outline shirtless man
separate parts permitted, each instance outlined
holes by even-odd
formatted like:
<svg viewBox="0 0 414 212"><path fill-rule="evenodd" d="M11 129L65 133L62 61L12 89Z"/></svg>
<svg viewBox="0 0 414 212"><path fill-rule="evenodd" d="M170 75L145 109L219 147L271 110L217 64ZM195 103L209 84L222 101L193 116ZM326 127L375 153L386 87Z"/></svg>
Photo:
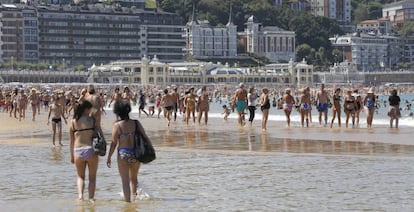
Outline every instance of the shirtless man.
<svg viewBox="0 0 414 212"><path fill-rule="evenodd" d="M32 109L32 121L35 121L35 117L37 112L38 112L38 108L40 100L40 98L36 92L36 89L33 88L30 93L28 98Z"/></svg>
<svg viewBox="0 0 414 212"><path fill-rule="evenodd" d="M109 103L108 107L111 107L111 104L114 102L121 101L122 99L122 93L121 95L119 87L116 87L114 93L111 97L111 99Z"/></svg>
<svg viewBox="0 0 414 212"><path fill-rule="evenodd" d="M205 125L206 123L206 126L208 121L209 103L209 96L207 93L206 86L203 86L201 90L201 94L198 98L198 103L197 101L198 107L198 121L199 125L201 123L201 119L204 112Z"/></svg>
<svg viewBox="0 0 414 212"><path fill-rule="evenodd" d="M178 108L180 107L178 106L179 100L179 95L177 91L178 89L179 88L175 87L174 86L173 91L171 95L173 99L173 109L174 121L176 121Z"/></svg>
<svg viewBox="0 0 414 212"><path fill-rule="evenodd" d="M317 93L316 99L317 105L317 109L319 113L319 123L321 126L322 122L322 113L324 114L325 126L327 125L327 121L328 107L329 98L328 93L323 89L325 88L324 84L322 84L319 91Z"/></svg>
<svg viewBox="0 0 414 212"><path fill-rule="evenodd" d="M164 115L166 118L168 122L168 126L170 126L171 116L173 109L173 103L174 103L172 95L169 94L168 89L165 89L164 91L164 95L161 99L161 101L160 105L162 105L164 109Z"/></svg>
<svg viewBox="0 0 414 212"><path fill-rule="evenodd" d="M244 112L246 108L247 104L247 93L248 93L246 89L244 89L244 84L240 82L239 87L235 92L233 99L234 102L233 103L235 106L239 117L238 118L238 124L241 126L243 126L243 120Z"/></svg>
<svg viewBox="0 0 414 212"><path fill-rule="evenodd" d="M101 98L98 94L97 96L95 89L93 85L89 85L87 91L88 91L88 95L86 95L85 100L89 101L92 104L91 115L92 116L94 117L96 122L96 126L101 127L101 120L102 110L101 110L103 106Z"/></svg>
<svg viewBox="0 0 414 212"><path fill-rule="evenodd" d="M50 121L50 118L52 121L52 142L53 146L55 146L56 132L56 128L57 128L59 135L59 144L62 145L62 117L64 120L66 125L67 123L67 121L63 114L63 106L59 104L59 100L58 100L57 96L53 95L52 98L52 104L49 105L49 109L47 125L49 125ZM52 116L52 120L51 117L51 115Z"/></svg>

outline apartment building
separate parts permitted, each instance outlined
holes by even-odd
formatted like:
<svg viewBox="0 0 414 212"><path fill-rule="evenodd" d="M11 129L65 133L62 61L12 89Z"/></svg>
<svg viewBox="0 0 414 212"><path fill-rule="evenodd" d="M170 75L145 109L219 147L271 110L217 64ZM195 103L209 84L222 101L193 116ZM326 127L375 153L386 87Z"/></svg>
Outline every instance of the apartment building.
<svg viewBox="0 0 414 212"><path fill-rule="evenodd" d="M398 63L402 62L412 55L409 46L407 49L407 43L402 38L394 36L359 33L356 33L352 35L341 36L330 39L334 48L344 51L344 58L349 62L359 71L366 72L381 71L394 69Z"/></svg>
<svg viewBox="0 0 414 212"><path fill-rule="evenodd" d="M0 43L0 56L1 54L0 61L23 60L24 50L23 45L23 17L22 13L19 8L15 5L11 4L2 4L0 7L0 28L1 26L0 35L1 36Z"/></svg>
<svg viewBox="0 0 414 212"><path fill-rule="evenodd" d="M66 66L73 66L79 64L87 66L94 64L101 64L121 59L141 58L145 55L152 57L156 56L161 61L166 62L182 60L184 56L183 49L186 41L182 38L183 20L177 15L160 11L139 9L133 7L129 8L96 4L79 6L67 5L56 5L31 7L24 5L14 5L15 9L8 8L5 14L2 8L2 14L12 18L6 19L1 19L2 29L2 41L6 38L14 43L12 47L9 43L1 45L1 58L6 60L13 49L16 60L25 60L34 62L37 55L37 62L44 62L52 64L62 64ZM19 44L22 48L16 48Z"/></svg>

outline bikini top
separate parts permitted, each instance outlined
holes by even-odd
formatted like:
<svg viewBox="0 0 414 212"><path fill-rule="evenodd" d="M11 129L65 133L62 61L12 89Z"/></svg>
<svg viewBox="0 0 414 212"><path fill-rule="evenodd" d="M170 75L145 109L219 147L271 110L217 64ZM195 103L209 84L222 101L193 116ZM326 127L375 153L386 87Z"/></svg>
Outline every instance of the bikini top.
<svg viewBox="0 0 414 212"><path fill-rule="evenodd" d="M76 132L80 132L90 130L95 130L95 127L86 128L82 129L77 129L74 127L74 123L72 121L72 126L74 134Z"/></svg>
<svg viewBox="0 0 414 212"><path fill-rule="evenodd" d="M120 132L118 136L119 140L121 138L132 136L136 135L135 134L135 131L125 133L123 132L119 123L118 121L117 123L116 123Z"/></svg>
<svg viewBox="0 0 414 212"><path fill-rule="evenodd" d="M76 129L74 128L73 132L79 132L89 130L95 130L95 128L90 128L80 129Z"/></svg>

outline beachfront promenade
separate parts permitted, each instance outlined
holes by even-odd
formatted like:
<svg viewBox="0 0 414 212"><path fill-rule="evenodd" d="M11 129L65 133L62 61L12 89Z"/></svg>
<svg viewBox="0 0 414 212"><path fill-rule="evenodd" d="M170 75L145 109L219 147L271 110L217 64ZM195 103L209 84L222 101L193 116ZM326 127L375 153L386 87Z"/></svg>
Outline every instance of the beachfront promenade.
<svg viewBox="0 0 414 212"><path fill-rule="evenodd" d="M96 73L92 74L86 71L52 71L46 70L42 71L20 70L2 70L0 73L0 83L10 83L14 82L27 83L99 83L106 82L105 78L118 79L122 79L126 77L131 78L141 77L140 73L127 72L121 71L105 73ZM376 85L388 83L414 83L414 71L394 71L390 72L360 72L354 73L320 72L313 72L313 83L318 84L322 83L329 84L357 84ZM286 84L267 80L271 75L259 73L257 75L257 82L252 82L252 84L271 85ZM208 80L197 79L199 80L192 80L190 84L202 84ZM244 80L243 76L237 76L233 83L235 85ZM172 84L180 85L183 84L189 84L188 82L180 80L175 80ZM206 76L200 74L194 77L194 73L187 73L190 78L201 78ZM166 82L172 81L169 77L175 77L176 74L166 74ZM158 85L155 80L153 84ZM140 83L131 83L135 85ZM310 84L303 84L309 86ZM117 80L115 83L119 83Z"/></svg>

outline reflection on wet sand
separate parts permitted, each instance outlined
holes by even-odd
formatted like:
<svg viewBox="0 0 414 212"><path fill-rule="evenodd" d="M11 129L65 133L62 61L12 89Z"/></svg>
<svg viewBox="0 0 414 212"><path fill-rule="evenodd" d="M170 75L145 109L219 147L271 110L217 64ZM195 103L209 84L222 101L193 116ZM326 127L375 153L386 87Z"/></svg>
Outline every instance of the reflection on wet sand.
<svg viewBox="0 0 414 212"><path fill-rule="evenodd" d="M177 132L163 134L163 141L160 147L166 146L169 147L183 147L195 149L202 149L236 151L274 152L299 153L326 154L333 154L374 155L409 155L414 153L414 146L410 145L396 144L373 142L345 141L326 141L284 138L274 138L271 134L265 133L258 134L248 131L239 131L239 133L211 132L204 130L200 130L190 129L177 134ZM158 138L154 137L155 144Z"/></svg>
<svg viewBox="0 0 414 212"><path fill-rule="evenodd" d="M51 150L51 160L56 161L61 161L63 159L63 155L62 148L61 146L56 146L58 147L52 147Z"/></svg>

